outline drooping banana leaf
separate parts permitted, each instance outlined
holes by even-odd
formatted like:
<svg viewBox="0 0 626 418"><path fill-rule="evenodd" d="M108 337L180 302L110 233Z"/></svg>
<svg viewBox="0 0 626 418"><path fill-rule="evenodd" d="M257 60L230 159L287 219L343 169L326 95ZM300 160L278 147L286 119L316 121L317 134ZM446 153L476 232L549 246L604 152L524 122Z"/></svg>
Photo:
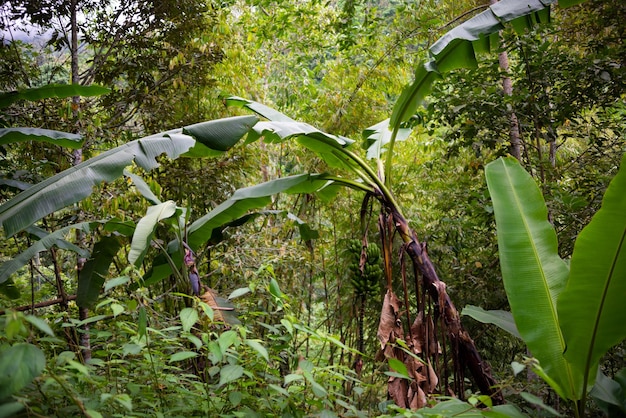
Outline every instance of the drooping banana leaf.
<svg viewBox="0 0 626 418"><path fill-rule="evenodd" d="M85 258L89 256L89 252L78 247L65 240L66 234L73 230L81 230L87 233L98 225L98 222L85 222L67 226L47 235L34 243L27 249L14 258L5 262L0 265L0 283L5 282L11 275L24 266L38 253L46 250L54 246L58 246L62 245L65 249L71 250Z"/></svg>
<svg viewBox="0 0 626 418"><path fill-rule="evenodd" d="M76 302L80 307L84 307L91 308L97 300L105 280L108 276L109 268L121 245L119 239L113 236L104 236L96 243L90 256L78 275L77 297Z"/></svg>
<svg viewBox="0 0 626 418"><path fill-rule="evenodd" d="M85 86L74 84L50 84L45 86L20 90L0 94L0 109L4 108L19 100L35 101L48 98L65 98L75 96L89 97L102 95L111 92L109 88L96 85Z"/></svg>
<svg viewBox="0 0 626 418"><path fill-rule="evenodd" d="M587 383L592 384L595 378L599 360L610 348L626 338L626 310L623 305L626 300L626 154L622 160L621 168L609 185L605 193L600 210L594 215L591 221L579 234L576 240L570 266L570 275L567 286L558 299L558 312L566 346L565 357L577 371L585 375Z"/></svg>
<svg viewBox="0 0 626 418"><path fill-rule="evenodd" d="M231 197L202 217L191 224L188 229L188 244L194 250L209 240L214 230L245 215L248 211L267 206L271 201L272 196L279 193L312 193L321 189L330 182L322 174L302 174L274 180L237 190Z"/></svg>
<svg viewBox="0 0 626 418"><path fill-rule="evenodd" d="M73 149L77 149L82 146L84 141L81 136L81 135L58 131L54 130L34 128L4 128L0 130L0 145L29 141L33 141L44 142L59 146Z"/></svg>
<svg viewBox="0 0 626 418"><path fill-rule="evenodd" d="M432 45L429 51L433 58L429 61L419 64L416 70L414 79L404 90L394 106L390 122L391 128L396 128L399 124L408 120L430 92L434 82L444 74L454 69L463 68L473 68L477 67L476 54L493 50L497 42L497 34L507 23L517 31L521 32L537 24L549 21L551 4L557 0L500 0L482 12L446 33ZM558 2L560 7L567 7L585 0L562 0Z"/></svg>
<svg viewBox="0 0 626 418"><path fill-rule="evenodd" d="M430 52L436 59L438 70L442 73L446 73L455 69L462 68L477 68L476 52L489 52L493 46L497 46L497 37L494 45L494 41L490 35L496 34L505 27L490 8L483 12L475 16L458 26L449 31L440 38L430 47Z"/></svg>
<svg viewBox="0 0 626 418"><path fill-rule="evenodd" d="M128 256L129 263L139 266L148 250L157 226L160 221L171 217L176 213L177 207L174 201L169 200L165 202L149 207L145 216L139 220L136 226Z"/></svg>
<svg viewBox="0 0 626 418"><path fill-rule="evenodd" d="M135 140L105 152L80 164L62 172L26 190L0 206L0 220L7 236L11 236L49 214L79 201L92 193L94 187L104 181L109 182L121 176L125 167L134 162L147 171L159 165L155 158L165 153L171 158L176 158L194 148L196 155L201 154L199 146L221 152L233 145L248 132L258 119L251 115L206 122Z"/></svg>
<svg viewBox="0 0 626 418"><path fill-rule="evenodd" d="M489 163L484 170L495 213L500 261L503 280L512 313L518 330L534 357L538 359L545 373L551 378L553 387L563 398L577 399L582 375L576 375L563 356L565 345L557 312L557 298L565 286L568 275L568 266L558 255L556 233L547 218L547 209L541 192L532 178L513 157L505 157Z"/></svg>
<svg viewBox="0 0 626 418"><path fill-rule="evenodd" d="M265 122L259 122L254 128L254 132L248 135L247 143L263 138L267 143L276 143L294 139L302 145L319 155L330 167L354 169L355 163L341 153L338 149L350 146L354 141L346 137L329 134L318 129L306 123L296 121L274 109L253 101L234 96L226 99L227 104L234 106L246 108L269 120Z"/></svg>

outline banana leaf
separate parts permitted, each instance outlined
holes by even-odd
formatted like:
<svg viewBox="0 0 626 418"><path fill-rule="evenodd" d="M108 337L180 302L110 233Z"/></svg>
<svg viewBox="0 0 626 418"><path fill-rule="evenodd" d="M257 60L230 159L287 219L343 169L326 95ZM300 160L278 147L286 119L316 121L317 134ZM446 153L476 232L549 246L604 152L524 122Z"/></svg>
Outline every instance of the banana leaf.
<svg viewBox="0 0 626 418"><path fill-rule="evenodd" d="M78 278L77 296L76 303L81 307L91 308L98 298L100 291L109 272L109 268L121 245L121 243L117 237L111 236L103 236L94 246L94 248L89 258L79 273Z"/></svg>
<svg viewBox="0 0 626 418"><path fill-rule="evenodd" d="M203 147L222 153L242 138L259 119L251 115L205 122L132 141L121 146L107 151L76 166L62 172L26 190L0 206L0 220L7 236L11 236L49 214L77 202L90 195L99 183L112 181L122 176L124 168L134 162L145 170L149 170L159 166L155 158L165 153L171 158L177 158L192 149L196 150L191 155L203 154L198 147Z"/></svg>
<svg viewBox="0 0 626 418"><path fill-rule="evenodd" d="M84 86L76 84L50 84L40 87L20 90L0 94L0 109L4 108L19 100L37 101L48 98L64 98L76 96L81 96L86 97L103 95L111 91L109 88L96 85L92 85Z"/></svg>
<svg viewBox="0 0 626 418"><path fill-rule="evenodd" d="M80 135L53 130L33 128L4 128L0 130L0 145L19 142L32 141L44 142L59 146L73 149L77 149L82 146L84 141Z"/></svg>
<svg viewBox="0 0 626 418"><path fill-rule="evenodd" d="M575 369L586 376L586 382L592 384L595 379L599 360L609 349L626 338L626 311L624 307L626 294L626 154L622 160L621 168L609 185L605 193L600 210L595 214L590 222L579 234L576 240L571 260L569 281L558 301L558 312L562 329L566 344L565 357Z"/></svg>
<svg viewBox="0 0 626 418"><path fill-rule="evenodd" d="M188 229L188 245L194 250L211 238L214 230L244 216L248 211L267 206L271 201L272 196L279 193L313 193L325 187L329 182L322 174L302 174L293 176L281 178L245 188L239 189L228 199L208 213L191 224Z"/></svg>
<svg viewBox="0 0 626 418"><path fill-rule="evenodd" d="M177 208L174 201L170 200L153 206L148 207L146 214L137 224L135 230L131 243L131 247L128 256L128 262L139 266L148 250L158 224L162 220L172 217L176 212Z"/></svg>
<svg viewBox="0 0 626 418"><path fill-rule="evenodd" d="M569 272L568 266L558 255L556 233L547 218L547 209L540 190L532 178L513 157L505 157L489 163L484 170L495 213L500 261L503 281L513 316L518 330L534 357L538 359L545 374L550 377L551 384L560 396L576 400L581 386L581 376L575 374L570 365L563 356L566 347L557 312L557 298L565 286Z"/></svg>
<svg viewBox="0 0 626 418"><path fill-rule="evenodd" d="M46 250L54 246L74 251L82 257L89 257L89 252L70 243L63 238L72 230L81 230L87 233L101 223L95 222L84 222L82 223L67 226L47 235L34 243L27 249L14 258L5 262L0 265L0 283L6 282L11 275L24 266L38 253Z"/></svg>
<svg viewBox="0 0 626 418"><path fill-rule="evenodd" d="M491 51L498 45L497 33L508 24L518 32L522 32L538 24L547 22L550 18L550 6L557 0L501 0L491 5L488 9L449 31L436 41L429 49L432 59L419 64L416 70L414 80L405 88L394 106L390 122L390 127L395 128L409 119L430 92L435 81L441 78L443 74L458 68L475 68L477 65L476 54ZM563 0L558 2L560 7L567 7L585 0Z"/></svg>

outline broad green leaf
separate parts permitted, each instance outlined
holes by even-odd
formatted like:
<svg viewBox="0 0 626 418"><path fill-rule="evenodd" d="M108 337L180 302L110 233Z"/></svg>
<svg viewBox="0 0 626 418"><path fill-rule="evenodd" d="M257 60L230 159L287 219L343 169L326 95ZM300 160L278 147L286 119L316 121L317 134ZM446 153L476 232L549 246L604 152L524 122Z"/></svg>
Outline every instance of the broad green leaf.
<svg viewBox="0 0 626 418"><path fill-rule="evenodd" d="M25 190L32 186L32 184L26 182L15 180L3 178L0 178L0 186L6 186L6 187L15 189L21 191Z"/></svg>
<svg viewBox="0 0 626 418"><path fill-rule="evenodd" d="M228 397L230 402L232 406L236 407L240 404L243 397L242 393L238 391L234 391L229 393Z"/></svg>
<svg viewBox="0 0 626 418"><path fill-rule="evenodd" d="M600 406L608 405L612 405L618 408L622 413L626 414L626 393L624 390L626 387L622 386L617 380L614 380L606 376L598 369L598 370L593 388L589 393L591 397L593 397L596 403L600 402Z"/></svg>
<svg viewBox="0 0 626 418"><path fill-rule="evenodd" d="M556 233L547 219L547 210L540 190L531 177L513 157L506 157L490 163L484 169L495 212L500 260L503 280L510 306L518 331L545 372L557 386L555 390L568 399L576 399L581 382L579 375L575 375L563 355L565 344L560 327L556 304L557 298L564 287L568 276L568 266L558 255Z"/></svg>
<svg viewBox="0 0 626 418"><path fill-rule="evenodd" d="M97 300L105 280L108 275L109 268L121 245L120 241L115 237L111 236L103 236L94 246L93 252L79 273L78 278L77 298L76 301L79 307L84 307L91 308Z"/></svg>
<svg viewBox="0 0 626 418"><path fill-rule="evenodd" d="M595 378L599 360L610 348L626 338L626 311L624 307L626 292L626 154L622 160L621 168L609 185L605 193L600 210L595 214L590 222L579 234L576 240L570 266L570 276L565 289L558 300L558 311L561 327L566 344L565 357L577 371L587 376L587 380L591 385Z"/></svg>
<svg viewBox="0 0 626 418"><path fill-rule="evenodd" d="M233 291L228 297L229 300L231 300L242 296L247 294L251 292L251 289L248 287L242 287L244 288L239 288Z"/></svg>
<svg viewBox="0 0 626 418"><path fill-rule="evenodd" d="M410 379L406 365L401 361L395 358L389 358L388 360L390 369L394 370L396 372L402 376L404 378Z"/></svg>
<svg viewBox="0 0 626 418"><path fill-rule="evenodd" d="M0 403L0 418L10 418L18 415L17 413L24 409L25 405L20 402L12 402L11 401L4 403Z"/></svg>
<svg viewBox="0 0 626 418"><path fill-rule="evenodd" d="M204 122L188 126L182 129L182 133L186 135L190 135L199 141L183 156L192 157L210 157L219 156L223 154L231 148L257 123L258 119L255 115L224 118L208 122Z"/></svg>
<svg viewBox="0 0 626 418"><path fill-rule="evenodd" d="M493 324L506 331L517 338L522 338L519 333L512 315L510 312L501 310L484 310L483 308L471 305L467 305L462 309L461 315L466 315L471 317L480 322Z"/></svg>
<svg viewBox="0 0 626 418"><path fill-rule="evenodd" d="M147 209L146 215L138 222L132 239L130 251L128 255L128 262L139 266L148 250L158 224L161 220L169 218L176 213L176 203L170 200L157 205L151 206Z"/></svg>
<svg viewBox="0 0 626 418"><path fill-rule="evenodd" d="M0 145L28 141L44 142L63 147L74 149L80 148L84 142L81 135L58 131L38 128L4 128L0 130Z"/></svg>
<svg viewBox="0 0 626 418"><path fill-rule="evenodd" d="M508 22L516 31L522 31L536 24L549 21L550 11L550 4L557 0L500 0L481 13L473 17L446 33L432 45L429 51L433 59L425 63L420 63L416 70L414 81L403 90L393 109L390 124L392 128L398 127L401 123L409 119L431 91L433 83L445 73L457 68L471 68L476 66L476 53L493 50L498 41L497 34ZM568 0L563 3L573 3L579 0Z"/></svg>
<svg viewBox="0 0 626 418"><path fill-rule="evenodd" d="M297 374L293 373L291 374L287 374L284 378L284 385L286 386L295 381L299 381L304 380L304 376L301 374Z"/></svg>
<svg viewBox="0 0 626 418"><path fill-rule="evenodd" d="M319 398L323 398L327 397L328 394L325 388L315 380L314 379L310 373L304 373L304 375L307 380L310 384L312 389L315 396Z"/></svg>
<svg viewBox="0 0 626 418"><path fill-rule="evenodd" d="M44 368L46 363L44 354L39 348L31 344L25 343L18 343L0 351L0 402L23 388L30 383L35 378L40 375Z"/></svg>
<svg viewBox="0 0 626 418"><path fill-rule="evenodd" d="M104 231L110 232L122 235L128 237L132 236L135 230L135 223L131 220L122 221L118 218L113 218L106 221L104 225Z"/></svg>
<svg viewBox="0 0 626 418"><path fill-rule="evenodd" d="M37 317L33 315L27 315L23 318L41 331L49 335L50 336L54 337L54 333L48 324L44 319Z"/></svg>
<svg viewBox="0 0 626 418"><path fill-rule="evenodd" d="M105 292L113 288L118 286L127 284L130 280L130 276L119 276L121 277L114 278L107 281L106 282L104 286L104 290Z"/></svg>
<svg viewBox="0 0 626 418"><path fill-rule="evenodd" d="M13 300L20 298L20 289L16 285L13 279L9 278L0 284L0 293Z"/></svg>
<svg viewBox="0 0 626 418"><path fill-rule="evenodd" d="M213 230L238 219L251 210L263 207L269 204L273 195L279 193L314 193L329 183L321 174L302 174L299 175L281 178L238 190L228 199L216 207L210 212L191 224L188 229L188 245L193 249L197 249L211 238Z"/></svg>
<svg viewBox="0 0 626 418"><path fill-rule="evenodd" d="M271 295L278 299L282 299L283 298L283 294L280 288L278 283L274 277L273 276L270 280L269 289Z"/></svg>
<svg viewBox="0 0 626 418"><path fill-rule="evenodd" d="M220 370L220 378L219 382L218 387L222 386L238 379L243 375L244 371L243 366L229 364L224 366Z"/></svg>
<svg viewBox="0 0 626 418"><path fill-rule="evenodd" d="M261 340L257 340L247 339L243 341L245 342L245 344L252 348L255 351L262 357L267 361L269 362L269 357L267 349L264 347Z"/></svg>
<svg viewBox="0 0 626 418"><path fill-rule="evenodd" d="M561 417L562 415L557 411L553 408L545 404L542 399L530 393L526 392L521 392L520 395L523 399L532 404L550 413L551 415Z"/></svg>
<svg viewBox="0 0 626 418"><path fill-rule="evenodd" d="M195 145L197 141L210 148L215 145L221 153L225 145L223 120L216 120L189 127L177 129L135 140L105 152L78 165L70 168L26 190L0 206L0 220L7 236L11 236L49 214L77 202L90 195L98 184L112 181L122 176L124 168L134 162L145 170L150 170L158 166L156 158L165 153L171 158L177 158ZM227 122L237 128L227 132L233 136L228 138L231 142L240 139L257 120L254 115L232 118L228 118ZM183 133L191 132L194 137Z"/></svg>
<svg viewBox="0 0 626 418"><path fill-rule="evenodd" d="M15 258L5 262L0 265L0 283L4 283L13 274L28 263L32 258L40 252L45 251L53 246L60 247L62 244L65 249L71 249L82 257L89 257L89 252L78 247L64 240L65 235L74 230L80 230L88 232L99 224L96 222L84 222L62 228L52 233L37 241L27 249L21 253Z"/></svg>
<svg viewBox="0 0 626 418"><path fill-rule="evenodd" d="M219 347L222 355L225 355L229 347L236 343L239 337L236 332L232 330L229 330L222 333L218 339Z"/></svg>
<svg viewBox="0 0 626 418"><path fill-rule="evenodd" d="M6 107L19 100L36 101L49 98L64 98L76 96L88 97L97 96L109 93L110 89L101 86L93 85L84 86L76 84L50 84L42 87L26 89L0 94L0 109Z"/></svg>
<svg viewBox="0 0 626 418"><path fill-rule="evenodd" d="M113 399L118 403L123 406L126 410L130 412L133 409L132 404L132 400L130 396L130 395L124 393L122 394L116 394Z"/></svg>
<svg viewBox="0 0 626 418"><path fill-rule="evenodd" d="M143 337L147 332L147 314L145 306L140 306L139 310L138 311L138 334L139 338Z"/></svg>
<svg viewBox="0 0 626 418"><path fill-rule="evenodd" d="M527 0L523 1L509 0L504 0L491 5L490 8L494 14L504 23L509 23L519 35L539 24L549 22L550 18L550 8L549 4L556 0Z"/></svg>
<svg viewBox="0 0 626 418"><path fill-rule="evenodd" d="M181 323L184 331L189 332L198 320L198 313L196 309L190 307L188 308L184 308L180 313Z"/></svg>
<svg viewBox="0 0 626 418"><path fill-rule="evenodd" d="M172 355L169 360L168 362L176 362L186 360L190 358L196 357L198 356L198 352L183 351L182 352L178 352Z"/></svg>

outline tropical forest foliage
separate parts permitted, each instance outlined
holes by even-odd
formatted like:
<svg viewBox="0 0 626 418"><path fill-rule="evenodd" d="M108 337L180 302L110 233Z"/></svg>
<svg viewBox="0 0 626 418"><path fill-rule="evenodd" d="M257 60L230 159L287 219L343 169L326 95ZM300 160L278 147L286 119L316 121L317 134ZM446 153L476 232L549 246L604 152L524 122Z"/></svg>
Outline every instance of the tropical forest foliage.
<svg viewBox="0 0 626 418"><path fill-rule="evenodd" d="M425 417L626 416L626 310L621 306L626 297L626 176L625 5L618 1L586 0L415 1L313 0L144 1L45 0L0 2L0 104L0 417L216 417Z"/></svg>

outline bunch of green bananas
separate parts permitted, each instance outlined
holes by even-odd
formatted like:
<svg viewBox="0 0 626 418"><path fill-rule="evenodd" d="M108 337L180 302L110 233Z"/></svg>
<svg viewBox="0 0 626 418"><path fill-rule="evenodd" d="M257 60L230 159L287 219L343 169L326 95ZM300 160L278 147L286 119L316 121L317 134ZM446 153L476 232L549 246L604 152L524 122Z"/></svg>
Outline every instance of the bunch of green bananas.
<svg viewBox="0 0 626 418"><path fill-rule="evenodd" d="M358 239L351 239L348 244L348 249L352 257L351 263L349 267L351 272L351 281L358 295L377 294L379 290L379 284L383 276L381 260L381 251L379 246L374 243L370 243L367 247L363 248L362 241ZM363 249L365 250L366 261L362 272L360 269L359 264Z"/></svg>

